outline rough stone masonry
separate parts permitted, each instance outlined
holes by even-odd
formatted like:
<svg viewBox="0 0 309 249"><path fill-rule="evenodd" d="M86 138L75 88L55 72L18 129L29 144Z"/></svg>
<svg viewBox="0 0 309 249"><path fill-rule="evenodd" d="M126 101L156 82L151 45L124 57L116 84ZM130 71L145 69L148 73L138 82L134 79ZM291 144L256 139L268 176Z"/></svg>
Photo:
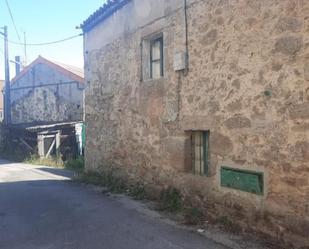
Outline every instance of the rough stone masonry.
<svg viewBox="0 0 309 249"><path fill-rule="evenodd" d="M183 1L173 0L132 0L90 29L85 31L85 60L87 88L86 93L86 119L87 127L86 164L87 170L103 171L112 168L128 179L144 182L152 192L157 192L168 186L173 186L180 190L188 202L207 211L215 217L226 216L242 226L263 232L287 243L292 243L298 247L309 246L309 29L309 0L187 0L188 72L175 71L173 66L175 53L186 51L186 34ZM263 176L263 194L260 195L222 186L220 175L223 166L248 172L260 172ZM209 162L207 175L192 174L192 147L191 136L193 131L209 131ZM159 35L163 40L163 60L164 76L157 79L149 78L148 41Z"/></svg>
<svg viewBox="0 0 309 249"><path fill-rule="evenodd" d="M34 61L12 80L11 91L11 100L12 124L16 125L25 124L33 124L62 122L83 121L83 90L84 81L82 77L73 73L67 69L60 66L40 56Z"/></svg>

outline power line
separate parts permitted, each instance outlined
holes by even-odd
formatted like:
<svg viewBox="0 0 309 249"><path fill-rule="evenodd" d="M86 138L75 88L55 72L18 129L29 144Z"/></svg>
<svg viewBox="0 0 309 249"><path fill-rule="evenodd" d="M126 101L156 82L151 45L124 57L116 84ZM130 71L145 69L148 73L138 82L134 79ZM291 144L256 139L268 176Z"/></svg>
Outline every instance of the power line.
<svg viewBox="0 0 309 249"><path fill-rule="evenodd" d="M18 45L35 46L41 46L54 44L64 42L75 38L83 35L82 33L77 35L72 36L59 40L49 42L37 43L26 43L26 44L24 43L12 41L9 40L8 42L14 44Z"/></svg>
<svg viewBox="0 0 309 249"><path fill-rule="evenodd" d="M9 5L8 0L5 0L9 13L14 27L16 33L18 37L20 43L21 43L21 39L15 23L13 15L11 9Z"/></svg>
<svg viewBox="0 0 309 249"><path fill-rule="evenodd" d="M4 56L4 51L1 47L0 49L0 53ZM11 60L10 59L10 61L11 61Z"/></svg>

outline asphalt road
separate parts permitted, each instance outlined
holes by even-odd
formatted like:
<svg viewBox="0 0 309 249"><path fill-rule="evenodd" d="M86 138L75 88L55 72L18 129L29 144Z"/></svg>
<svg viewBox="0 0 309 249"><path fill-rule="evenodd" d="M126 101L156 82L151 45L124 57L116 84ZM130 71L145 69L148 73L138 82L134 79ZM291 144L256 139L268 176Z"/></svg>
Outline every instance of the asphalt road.
<svg viewBox="0 0 309 249"><path fill-rule="evenodd" d="M102 249L227 249L227 248L199 235L164 222L157 216L142 212L132 203L113 197L109 197L88 187L68 182L71 172L46 167L12 163L0 159L0 249L7 249Z"/></svg>

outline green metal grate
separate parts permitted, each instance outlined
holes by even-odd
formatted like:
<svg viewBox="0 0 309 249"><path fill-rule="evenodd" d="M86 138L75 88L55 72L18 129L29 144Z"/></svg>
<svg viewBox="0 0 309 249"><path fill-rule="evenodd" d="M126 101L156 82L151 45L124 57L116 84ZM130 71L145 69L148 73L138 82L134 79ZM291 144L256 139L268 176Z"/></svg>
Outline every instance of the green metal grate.
<svg viewBox="0 0 309 249"><path fill-rule="evenodd" d="M258 172L245 170L235 169L223 166L220 173L221 177L221 186L224 187L236 189L259 195L263 195L264 193L264 176L262 172Z"/></svg>

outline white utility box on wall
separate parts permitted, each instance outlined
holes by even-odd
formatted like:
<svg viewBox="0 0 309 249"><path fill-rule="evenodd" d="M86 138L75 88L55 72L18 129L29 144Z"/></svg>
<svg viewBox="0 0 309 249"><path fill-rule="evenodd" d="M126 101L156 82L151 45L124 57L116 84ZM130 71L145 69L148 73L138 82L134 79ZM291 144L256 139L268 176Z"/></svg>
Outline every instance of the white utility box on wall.
<svg viewBox="0 0 309 249"><path fill-rule="evenodd" d="M175 72L176 71L178 71L186 69L187 59L186 53L184 52L177 52L175 53L174 54L174 59L173 64Z"/></svg>

